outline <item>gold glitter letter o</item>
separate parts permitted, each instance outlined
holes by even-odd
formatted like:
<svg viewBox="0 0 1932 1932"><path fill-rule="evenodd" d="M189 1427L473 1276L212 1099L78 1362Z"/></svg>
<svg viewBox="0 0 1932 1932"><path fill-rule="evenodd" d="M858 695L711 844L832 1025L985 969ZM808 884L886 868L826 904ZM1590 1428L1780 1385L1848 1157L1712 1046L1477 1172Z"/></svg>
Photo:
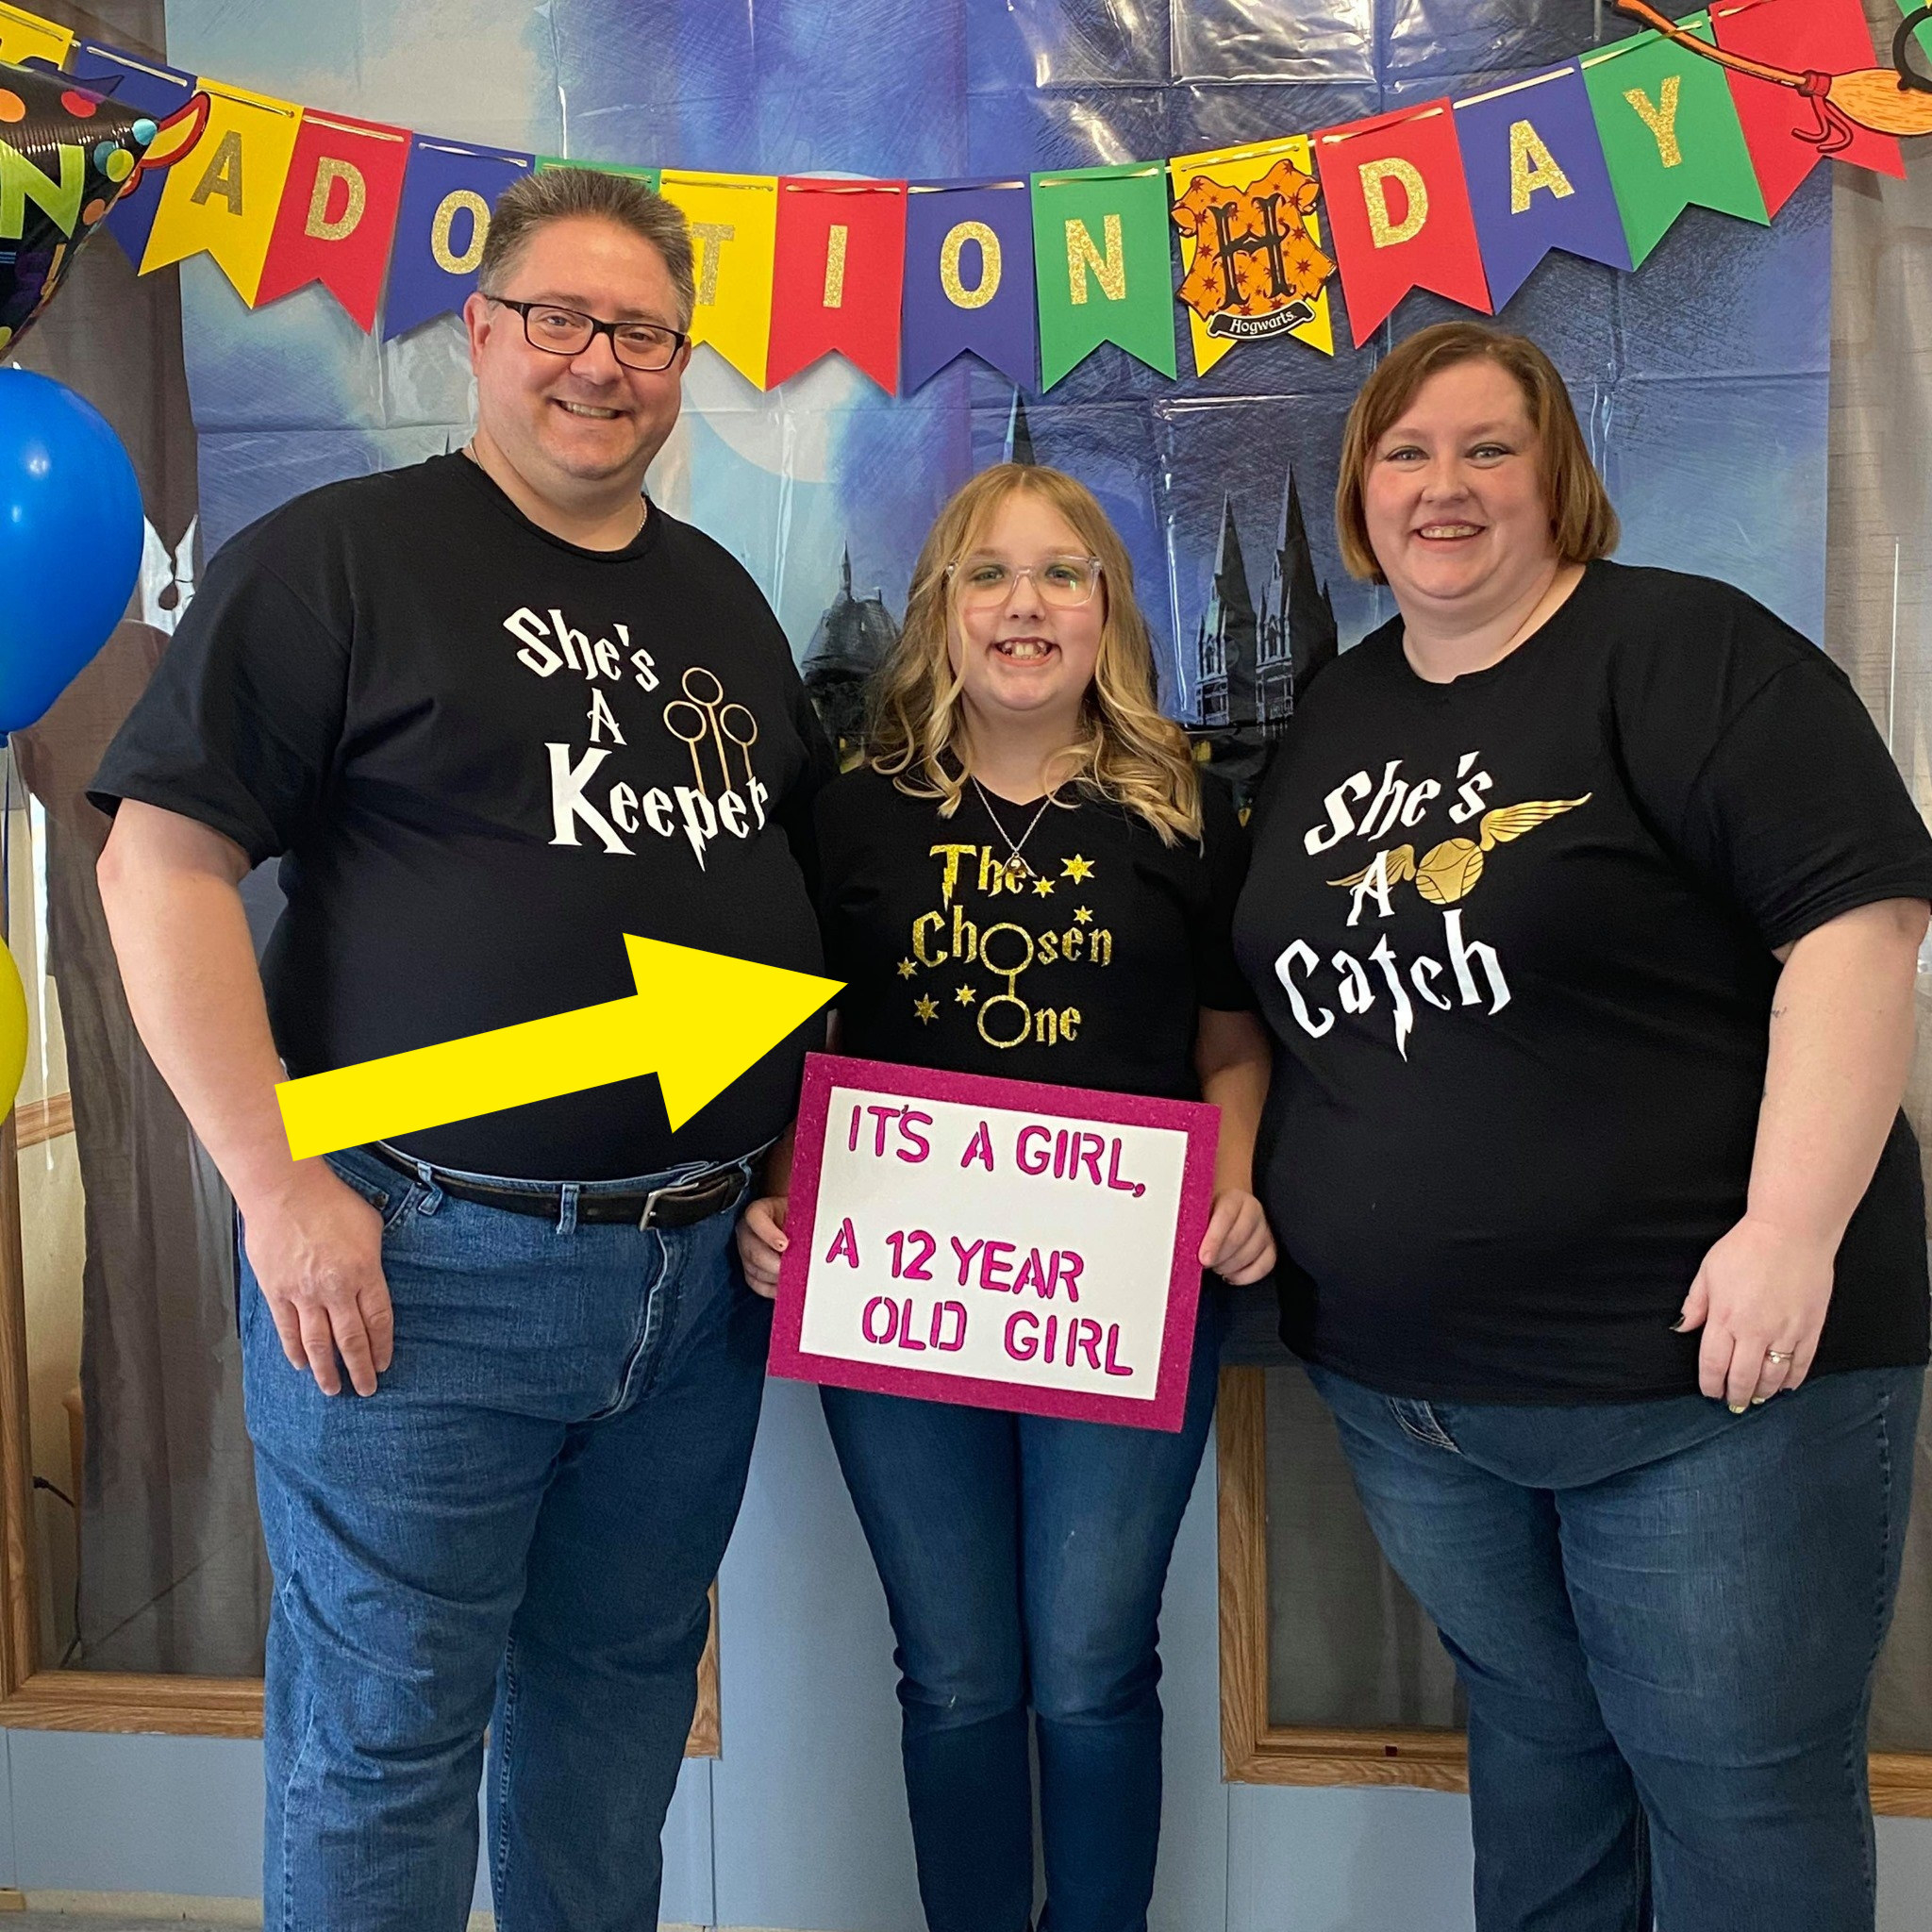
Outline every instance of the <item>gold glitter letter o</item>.
<svg viewBox="0 0 1932 1932"><path fill-rule="evenodd" d="M446 195L437 208L430 235L431 255L441 270L452 275L467 275L475 271L481 261L490 224L490 208L481 196L470 189L457 189ZM474 220L469 244L459 258L451 251L451 230L455 214L467 208Z"/></svg>
<svg viewBox="0 0 1932 1932"><path fill-rule="evenodd" d="M989 225L977 221L965 221L955 225L946 235L941 251L940 271L942 286L949 302L964 310L985 307L996 294L1002 279L1002 251L998 237ZM965 243L977 242L981 252L981 271L977 287L966 289L960 277L960 258Z"/></svg>

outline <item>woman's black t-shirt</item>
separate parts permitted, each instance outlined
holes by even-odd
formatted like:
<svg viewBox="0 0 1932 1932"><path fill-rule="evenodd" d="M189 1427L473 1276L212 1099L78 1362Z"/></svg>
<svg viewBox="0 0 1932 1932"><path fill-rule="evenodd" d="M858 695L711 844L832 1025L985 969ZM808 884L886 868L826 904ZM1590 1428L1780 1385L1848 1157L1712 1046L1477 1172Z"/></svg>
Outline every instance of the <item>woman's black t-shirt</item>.
<svg viewBox="0 0 1932 1932"><path fill-rule="evenodd" d="M1202 779L1204 839L1167 846L1141 818L1087 791L1067 791L1068 806L1048 806L1021 843L1032 878L1008 882L1007 840L970 784L953 818L941 818L938 801L907 795L888 777L862 767L832 782L816 801L827 971L847 983L838 1001L842 1049L879 1061L1179 1099L1199 1094L1192 1058L1199 1008L1252 1008L1254 998L1232 956L1230 925L1247 858L1247 839L1225 792L1210 776ZM995 799L991 811L1020 839L1037 808Z"/></svg>
<svg viewBox="0 0 1932 1932"><path fill-rule="evenodd" d="M1664 1397L1694 1391L1699 1335L1669 1332L1704 1255L1744 1213L1780 947L1860 904L1932 896L1932 842L1863 705L1825 656L1743 593L1707 579L1598 562L1545 625L1500 663L1443 685L1423 681L1405 659L1398 619L1328 667L1297 711L1255 816L1255 857L1237 919L1237 949L1278 1044L1257 1174L1279 1243L1285 1340L1305 1357L1394 1394L1481 1401L1562 1402ZM1927 1273L1918 1148L1901 1116L1844 1237L1816 1370L1914 1364L1927 1357Z"/></svg>

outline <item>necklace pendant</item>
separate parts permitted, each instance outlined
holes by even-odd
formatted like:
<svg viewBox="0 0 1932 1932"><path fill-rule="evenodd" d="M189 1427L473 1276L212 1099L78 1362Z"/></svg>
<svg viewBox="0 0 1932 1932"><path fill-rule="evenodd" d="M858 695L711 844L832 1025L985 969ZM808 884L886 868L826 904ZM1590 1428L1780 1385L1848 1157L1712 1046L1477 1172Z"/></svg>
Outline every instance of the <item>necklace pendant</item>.
<svg viewBox="0 0 1932 1932"><path fill-rule="evenodd" d="M1031 869L1022 856L1015 853L1006 865L1005 871L1009 890L1020 890L1032 875Z"/></svg>

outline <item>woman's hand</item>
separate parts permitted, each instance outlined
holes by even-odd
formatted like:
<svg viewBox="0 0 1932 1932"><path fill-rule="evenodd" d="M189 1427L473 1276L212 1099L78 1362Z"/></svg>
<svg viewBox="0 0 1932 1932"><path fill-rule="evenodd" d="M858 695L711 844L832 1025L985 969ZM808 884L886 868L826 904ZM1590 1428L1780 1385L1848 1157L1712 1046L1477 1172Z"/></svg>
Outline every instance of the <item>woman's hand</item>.
<svg viewBox="0 0 1932 1932"><path fill-rule="evenodd" d="M1199 1264L1217 1273L1232 1285L1242 1286L1261 1278L1274 1267L1276 1247L1260 1203L1250 1191L1230 1189L1218 1192L1213 1201L1209 1223L1199 1252Z"/></svg>
<svg viewBox="0 0 1932 1932"><path fill-rule="evenodd" d="M768 1299L775 1297L781 1257L789 1242L784 1232L789 1202L785 1194L758 1197L747 1207L735 1230L738 1252L748 1285L758 1294Z"/></svg>
<svg viewBox="0 0 1932 1932"><path fill-rule="evenodd" d="M1748 1213L1707 1252L1683 1305L1678 1329L1705 1331L1699 1357L1699 1384L1705 1396L1724 1399L1734 1413L1803 1383L1811 1366L1833 1290L1836 1241L1824 1241L1755 1218Z"/></svg>

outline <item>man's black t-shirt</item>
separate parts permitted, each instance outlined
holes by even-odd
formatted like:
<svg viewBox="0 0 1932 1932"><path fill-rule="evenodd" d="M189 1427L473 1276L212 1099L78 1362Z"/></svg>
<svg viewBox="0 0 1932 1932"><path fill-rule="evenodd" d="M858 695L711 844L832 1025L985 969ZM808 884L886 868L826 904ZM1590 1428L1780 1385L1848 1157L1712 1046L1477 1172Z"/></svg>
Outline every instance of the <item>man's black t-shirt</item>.
<svg viewBox="0 0 1932 1932"><path fill-rule="evenodd" d="M864 768L839 778L820 795L817 811L827 971L847 983L838 1001L842 1050L882 1061L1175 1099L1199 1096L1192 1058L1199 1008L1246 1009L1254 999L1231 954L1230 924L1247 857L1246 836L1224 791L1211 777L1202 780L1204 840L1167 846L1142 818L1087 791L1068 791L1069 807L1048 806L1021 844L1034 877L1009 885L1006 840L970 784L954 817L941 819L937 801L908 796L889 777ZM991 810L1020 839L1037 807L995 801Z"/></svg>
<svg viewBox="0 0 1932 1932"><path fill-rule="evenodd" d="M1598 562L1544 626L1497 665L1441 685L1416 675L1391 622L1327 669L1299 708L1257 811L1255 858L1237 920L1237 948L1279 1044L1259 1158L1261 1191L1281 1246L1284 1337L1304 1357L1392 1393L1508 1403L1636 1399L1693 1391L1699 1337L1668 1332L1706 1252L1744 1213L1779 947L1855 907L1887 898L1932 898L1932 842L1859 700L1825 656L1742 593L1707 579ZM1843 1240L1817 1370L1922 1363L1927 1355L1927 1275L1918 1150L1901 1117Z"/></svg>
<svg viewBox="0 0 1932 1932"><path fill-rule="evenodd" d="M291 1074L298 1076L632 994L626 932L807 972L822 964L808 881L810 803L832 763L777 624L750 577L717 543L655 507L626 550L593 552L561 541L527 521L473 461L458 455L312 491L266 517L225 546L95 780L95 801L141 800L209 824L258 861L277 855L287 905L262 963L275 1038ZM792 1112L808 1027L769 1055L674 1135L653 1078L632 1079L400 1138L409 1152L451 1169L541 1179L608 1179L741 1155L779 1132Z"/></svg>

